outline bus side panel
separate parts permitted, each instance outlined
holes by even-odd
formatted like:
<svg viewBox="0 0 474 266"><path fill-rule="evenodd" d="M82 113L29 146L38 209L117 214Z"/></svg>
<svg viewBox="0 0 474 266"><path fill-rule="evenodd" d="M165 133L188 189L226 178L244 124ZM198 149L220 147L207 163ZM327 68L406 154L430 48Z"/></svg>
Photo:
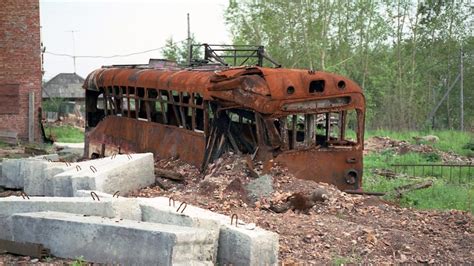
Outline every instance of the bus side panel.
<svg viewBox="0 0 474 266"><path fill-rule="evenodd" d="M362 173L363 167L362 154L362 150L356 150L320 149L322 150L310 150L290 151L279 154L274 161L279 163L288 168L289 172L293 173L295 177L319 182L323 182L337 186L339 189L344 190L348 189L353 190L361 188ZM357 177L350 176L355 174Z"/></svg>
<svg viewBox="0 0 474 266"><path fill-rule="evenodd" d="M86 156L90 158L93 153L103 156L109 156L115 153L152 152L156 156L163 158L175 157L194 165L200 167L204 156L205 146L205 138L204 134L176 127L128 118L113 116L108 116L103 120L94 128L88 132L86 138L87 152Z"/></svg>

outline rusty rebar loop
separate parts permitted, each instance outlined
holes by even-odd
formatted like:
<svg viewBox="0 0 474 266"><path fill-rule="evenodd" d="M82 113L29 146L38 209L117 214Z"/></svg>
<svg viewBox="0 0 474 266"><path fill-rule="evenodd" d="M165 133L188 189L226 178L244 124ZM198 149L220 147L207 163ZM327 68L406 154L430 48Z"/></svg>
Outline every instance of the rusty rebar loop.
<svg viewBox="0 0 474 266"><path fill-rule="evenodd" d="M237 214L232 214L231 219L231 225L233 225L234 218L235 216L235 226L237 227L238 222L238 218Z"/></svg>
<svg viewBox="0 0 474 266"><path fill-rule="evenodd" d="M182 209L180 213L183 213L187 206L187 203L186 202L182 202L179 206L177 210L175 211L178 212L179 212L180 209L183 205L184 203L184 208Z"/></svg>
<svg viewBox="0 0 474 266"><path fill-rule="evenodd" d="M47 159L48 162L52 162L52 160L51 159Z"/></svg>
<svg viewBox="0 0 474 266"><path fill-rule="evenodd" d="M171 202L173 202L173 207L175 207L175 201L173 197L169 197L169 206L171 206Z"/></svg>
<svg viewBox="0 0 474 266"><path fill-rule="evenodd" d="M67 167L71 166L71 163L69 162L63 162L65 163Z"/></svg>
<svg viewBox="0 0 474 266"><path fill-rule="evenodd" d="M115 159L116 155L116 153L114 153L113 155L112 153L111 160Z"/></svg>
<svg viewBox="0 0 474 266"><path fill-rule="evenodd" d="M81 165L76 165L76 170L77 172L81 170L82 170L80 166Z"/></svg>
<svg viewBox="0 0 474 266"><path fill-rule="evenodd" d="M97 170L93 165L89 165L91 166L89 167L92 172L95 173L97 172Z"/></svg>
<svg viewBox="0 0 474 266"><path fill-rule="evenodd" d="M29 200L30 199L28 195L23 191L21 191L20 194L21 195L23 199L28 199Z"/></svg>
<svg viewBox="0 0 474 266"><path fill-rule="evenodd" d="M120 193L120 191L116 191L113 195L113 197L117 196L115 197L118 198Z"/></svg>
<svg viewBox="0 0 474 266"><path fill-rule="evenodd" d="M131 160L129 159L133 159L132 158L131 154L127 153L129 154L126 154L128 159Z"/></svg>
<svg viewBox="0 0 474 266"><path fill-rule="evenodd" d="M93 191L90 193L93 200L95 201L95 198L96 197L98 202L99 200L100 202L100 199L98 195ZM94 194L95 196L94 198Z"/></svg>

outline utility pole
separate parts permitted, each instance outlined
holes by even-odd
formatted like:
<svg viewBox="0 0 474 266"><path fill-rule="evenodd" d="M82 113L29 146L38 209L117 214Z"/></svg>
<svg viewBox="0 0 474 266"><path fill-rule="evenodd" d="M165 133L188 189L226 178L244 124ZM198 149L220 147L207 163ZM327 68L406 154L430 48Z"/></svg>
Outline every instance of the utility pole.
<svg viewBox="0 0 474 266"><path fill-rule="evenodd" d="M74 30L71 30L67 32L71 32L72 36L73 48L73 59L74 73L76 73L76 62L75 47L75 37L74 33L79 31Z"/></svg>
<svg viewBox="0 0 474 266"><path fill-rule="evenodd" d="M464 57L462 44L461 43L460 62L460 109L461 107L460 114L460 130L463 131L464 131L464 100L463 81L463 57Z"/></svg>
<svg viewBox="0 0 474 266"><path fill-rule="evenodd" d="M192 54L191 41L190 24L190 17L188 12L187 15L187 38L188 52L188 56L187 60L189 67L191 64L191 58Z"/></svg>

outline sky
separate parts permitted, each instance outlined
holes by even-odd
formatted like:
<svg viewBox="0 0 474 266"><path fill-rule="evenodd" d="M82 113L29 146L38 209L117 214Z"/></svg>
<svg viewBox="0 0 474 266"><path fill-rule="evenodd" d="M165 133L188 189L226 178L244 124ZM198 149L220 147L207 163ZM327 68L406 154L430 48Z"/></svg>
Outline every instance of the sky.
<svg viewBox="0 0 474 266"><path fill-rule="evenodd" d="M46 50L44 57L44 67L45 71L44 80L48 80L59 73L74 73L73 58L53 55L47 53L66 54L80 56L102 56L121 55L161 48L165 45L165 40L172 37L174 41L181 41L187 39L187 13L190 14L191 32L199 42L216 44L230 43L231 37L224 22L223 14L228 2L227 0L169 0L129 1L85 0L64 1L40 0L40 13L41 37ZM148 63L149 58L162 58L160 50L155 50L147 53L125 57L105 58L76 58L76 73L85 78L89 73L103 65L120 64L139 64ZM74 30L74 43L73 47L73 34Z"/></svg>

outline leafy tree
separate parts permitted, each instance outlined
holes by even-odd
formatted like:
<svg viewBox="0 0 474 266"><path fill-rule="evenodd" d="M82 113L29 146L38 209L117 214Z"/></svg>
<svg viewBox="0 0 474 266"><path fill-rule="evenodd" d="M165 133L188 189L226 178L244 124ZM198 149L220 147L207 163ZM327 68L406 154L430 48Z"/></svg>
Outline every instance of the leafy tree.
<svg viewBox="0 0 474 266"><path fill-rule="evenodd" d="M176 61L179 65L188 65L188 58L189 50L187 40L182 41L178 42L173 41L172 36L165 41L165 46L162 50L162 54L165 59ZM202 55L202 49L199 49L199 47L193 47L193 59L201 59ZM197 43L193 34L191 37L191 44L195 44Z"/></svg>
<svg viewBox="0 0 474 266"><path fill-rule="evenodd" d="M460 70L460 48L464 49L464 91L465 123L467 127L474 128L474 76L466 73L473 73L473 61L474 43L472 26L474 15L468 1L374 0L345 1L341 0L306 0L288 1L282 0L260 1L246 0L240 1L230 0L225 13L225 19L236 44L263 44L270 55L285 67L296 68L307 68L340 73L353 79L363 87L367 101L367 125L371 128L406 129L422 129L427 127L446 128L458 128L460 123L459 90L459 79L452 91L436 113L434 121L427 121L429 115L442 98L449 86L455 82Z"/></svg>

